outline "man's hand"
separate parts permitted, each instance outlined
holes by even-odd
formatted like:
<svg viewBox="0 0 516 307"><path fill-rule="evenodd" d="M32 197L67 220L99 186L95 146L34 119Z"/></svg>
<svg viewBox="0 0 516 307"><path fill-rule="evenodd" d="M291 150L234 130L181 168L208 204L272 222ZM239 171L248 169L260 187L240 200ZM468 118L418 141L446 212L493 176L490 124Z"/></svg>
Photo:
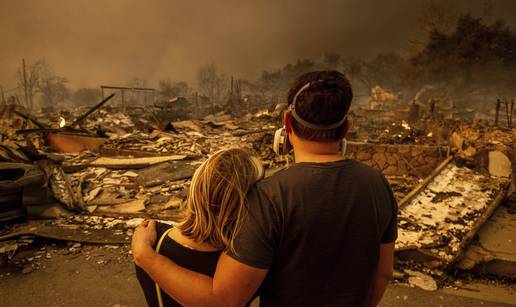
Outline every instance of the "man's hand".
<svg viewBox="0 0 516 307"><path fill-rule="evenodd" d="M267 270L254 268L239 262L224 253L220 256L214 278L184 268L176 264L168 258L155 252L153 248L157 238L155 221L145 221L135 229L132 241L132 251L135 264L144 270L159 287L182 305L191 306L243 306L250 300L267 274Z"/></svg>
<svg viewBox="0 0 516 307"><path fill-rule="evenodd" d="M132 239L131 247L133 256L134 262L138 265L143 256L150 251L152 252L153 250L152 248L155 243L157 238L156 227L156 222L151 220L146 220L139 225L135 230Z"/></svg>

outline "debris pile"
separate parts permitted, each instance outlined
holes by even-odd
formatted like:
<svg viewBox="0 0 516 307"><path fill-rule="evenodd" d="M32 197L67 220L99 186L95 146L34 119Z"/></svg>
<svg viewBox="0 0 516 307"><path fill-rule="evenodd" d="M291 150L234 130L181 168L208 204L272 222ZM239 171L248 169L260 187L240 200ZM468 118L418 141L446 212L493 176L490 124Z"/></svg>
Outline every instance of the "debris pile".
<svg viewBox="0 0 516 307"><path fill-rule="evenodd" d="M399 251L416 250L424 254L425 258L430 258L431 266L440 266L452 263L461 255L462 250L478 229L479 223L483 223L499 204L505 195L505 188L508 183L507 179L487 176L463 167L458 167L455 163L451 162L420 192L408 203L404 204L400 209L398 217L399 235L396 246Z"/></svg>
<svg viewBox="0 0 516 307"><path fill-rule="evenodd" d="M499 128L495 128L480 124L463 124L455 129L450 137L450 143L456 155L464 164L485 169L495 176L510 177L516 168L516 134L513 129Z"/></svg>
<svg viewBox="0 0 516 307"><path fill-rule="evenodd" d="M248 115L235 119L228 115L221 113L207 116L201 120L190 120L168 123L166 132L158 129L142 130L137 128L129 117L120 112L108 112L103 109L97 110L97 105L93 109L76 111L78 119L72 120L74 112L67 113L68 121L61 116L62 126L49 131L49 123L26 114L21 115L22 121L35 123L40 129L31 129L22 139L14 141L9 139L4 140L4 150L0 151L5 162L18 162L37 165L46 176L40 183L49 187L48 191L55 201L51 206L58 202L62 204L60 210L42 210L47 214L56 216L66 215L71 211L101 214L142 214L153 216L163 215L174 216L176 211L184 201L191 176L196 168L207 155L224 148L238 146L247 148L262 159L265 167L271 169L282 167L284 163L275 156L270 146L275 128L274 118L267 114ZM77 123L81 128L106 137L92 146L91 140L83 137L82 130L71 130L66 122ZM33 151L30 158L22 152L29 148ZM35 135L36 143L26 136ZM98 111L92 114L92 110Z"/></svg>
<svg viewBox="0 0 516 307"><path fill-rule="evenodd" d="M54 219L19 224L0 230L0 254L9 259L19 250L29 246L34 237L67 241L73 244L127 244L134 228L145 218L150 217L174 222L184 206L191 177L199 164L209 155L220 149L237 146L246 148L261 159L268 175L286 166L285 158L276 156L272 150L273 134L281 123L281 108L273 112L263 111L238 117L222 113L212 114L199 119L172 121L135 109L99 108L102 102L93 108L72 110L68 113L38 114L34 117L25 113L7 121L0 116L2 132L0 147L0 180L16 182L10 189L0 188L1 195L16 195L16 208L22 217L50 217ZM376 122L359 121L359 127L350 138L347 157L361 161L382 171L390 183L399 204L399 237L396 246L400 279L427 290L435 290L438 284L430 276L442 278L446 268L460 260L463 254L470 255L475 251L466 249L476 233L505 197L516 164L515 130L497 129L479 124L434 125L431 120L418 122L399 121L399 113L375 109L367 112L383 112L384 118ZM81 249L80 245L68 247L75 252ZM27 169L31 169L33 176L27 176ZM0 217L7 215L0 211Z"/></svg>
<svg viewBox="0 0 516 307"><path fill-rule="evenodd" d="M135 126L130 117L120 112L111 112L105 109L101 109L86 120L82 127L90 131L97 131L103 134L110 136L120 135L124 135L133 131Z"/></svg>

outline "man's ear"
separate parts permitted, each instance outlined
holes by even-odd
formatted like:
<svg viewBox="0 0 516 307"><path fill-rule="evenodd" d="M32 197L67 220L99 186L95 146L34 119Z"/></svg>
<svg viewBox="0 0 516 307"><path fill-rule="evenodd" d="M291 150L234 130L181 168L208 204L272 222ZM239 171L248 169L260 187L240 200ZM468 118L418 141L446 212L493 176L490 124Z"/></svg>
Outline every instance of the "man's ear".
<svg viewBox="0 0 516 307"><path fill-rule="evenodd" d="M291 115L289 111L286 111L284 115L284 122L285 130L287 134L291 134L292 132L292 128Z"/></svg>
<svg viewBox="0 0 516 307"><path fill-rule="evenodd" d="M341 134L341 138L345 138L349 131L352 127L352 122L350 118L348 117L344 123L342 127Z"/></svg>

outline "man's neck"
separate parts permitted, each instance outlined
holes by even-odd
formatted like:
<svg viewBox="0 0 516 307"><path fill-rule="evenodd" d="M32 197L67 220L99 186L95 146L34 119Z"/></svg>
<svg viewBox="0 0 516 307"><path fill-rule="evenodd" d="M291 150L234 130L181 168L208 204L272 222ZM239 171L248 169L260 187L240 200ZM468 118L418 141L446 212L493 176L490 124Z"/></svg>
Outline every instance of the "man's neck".
<svg viewBox="0 0 516 307"><path fill-rule="evenodd" d="M301 141L300 142L298 138L295 142L294 149L295 163L308 162L313 162L318 163L339 161L344 159L339 152L339 142L324 143L309 141Z"/></svg>
<svg viewBox="0 0 516 307"><path fill-rule="evenodd" d="M344 159L343 156L337 153L333 154L317 154L297 151L295 150L294 149L295 163L310 162L317 163L332 162L339 161Z"/></svg>

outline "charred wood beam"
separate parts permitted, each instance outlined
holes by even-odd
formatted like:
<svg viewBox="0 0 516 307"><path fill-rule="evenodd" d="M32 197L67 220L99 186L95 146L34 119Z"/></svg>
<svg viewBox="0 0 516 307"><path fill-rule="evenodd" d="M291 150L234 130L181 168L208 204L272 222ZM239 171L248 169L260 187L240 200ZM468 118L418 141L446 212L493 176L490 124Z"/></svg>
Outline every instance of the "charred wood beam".
<svg viewBox="0 0 516 307"><path fill-rule="evenodd" d="M101 107L108 101L113 97L115 96L115 94L111 94L111 95L105 98L100 102L85 113L77 118L73 123L68 126L72 127L78 125L92 113L94 112Z"/></svg>
<svg viewBox="0 0 516 307"><path fill-rule="evenodd" d="M14 113L23 118L29 120L35 124L38 127L42 129L48 128L48 126L38 121L36 118L29 114L16 110L14 110Z"/></svg>
<svg viewBox="0 0 516 307"><path fill-rule="evenodd" d="M411 200L427 186L450 162L453 158L453 156L450 156L444 160L429 176L424 179L424 181L419 184L408 194L399 202L398 206L401 208L408 204Z"/></svg>
<svg viewBox="0 0 516 307"><path fill-rule="evenodd" d="M107 86L101 85L100 88L103 89L121 90L130 90L145 91L149 91L153 92L157 90L153 88L147 88L131 87L127 87L111 86Z"/></svg>
<svg viewBox="0 0 516 307"><path fill-rule="evenodd" d="M512 128L512 116L514 105L514 100L510 102L509 101L505 101L506 111L506 115L508 128Z"/></svg>
<svg viewBox="0 0 516 307"><path fill-rule="evenodd" d="M27 215L25 207L20 209L13 209L8 211L2 212L0 212L0 224L6 223L9 222L13 223L17 221L23 221L26 217Z"/></svg>
<svg viewBox="0 0 516 307"><path fill-rule="evenodd" d="M275 131L278 128L267 128L269 129L264 129L248 131L237 131L233 133L232 134L232 135L237 136L242 136L261 133L266 133Z"/></svg>
<svg viewBox="0 0 516 307"><path fill-rule="evenodd" d="M40 222L32 221L30 223L13 227L9 233L0 236L0 241L15 239L22 236L28 235L57 240L75 242L79 242L91 244L125 244L130 243L130 239L125 234L119 235L113 233L113 231L105 229L89 229L86 234L84 230L77 227L69 226L70 227L45 225Z"/></svg>
<svg viewBox="0 0 516 307"><path fill-rule="evenodd" d="M47 128L33 129L17 130L16 133L19 134L25 135L35 133L61 133L63 132L85 134L91 135L87 132L88 131L75 129L68 127L64 128Z"/></svg>
<svg viewBox="0 0 516 307"><path fill-rule="evenodd" d="M494 125L497 126L498 126L499 120L499 114L501 103L502 102L498 99L497 98L496 105L495 117L495 121Z"/></svg>

